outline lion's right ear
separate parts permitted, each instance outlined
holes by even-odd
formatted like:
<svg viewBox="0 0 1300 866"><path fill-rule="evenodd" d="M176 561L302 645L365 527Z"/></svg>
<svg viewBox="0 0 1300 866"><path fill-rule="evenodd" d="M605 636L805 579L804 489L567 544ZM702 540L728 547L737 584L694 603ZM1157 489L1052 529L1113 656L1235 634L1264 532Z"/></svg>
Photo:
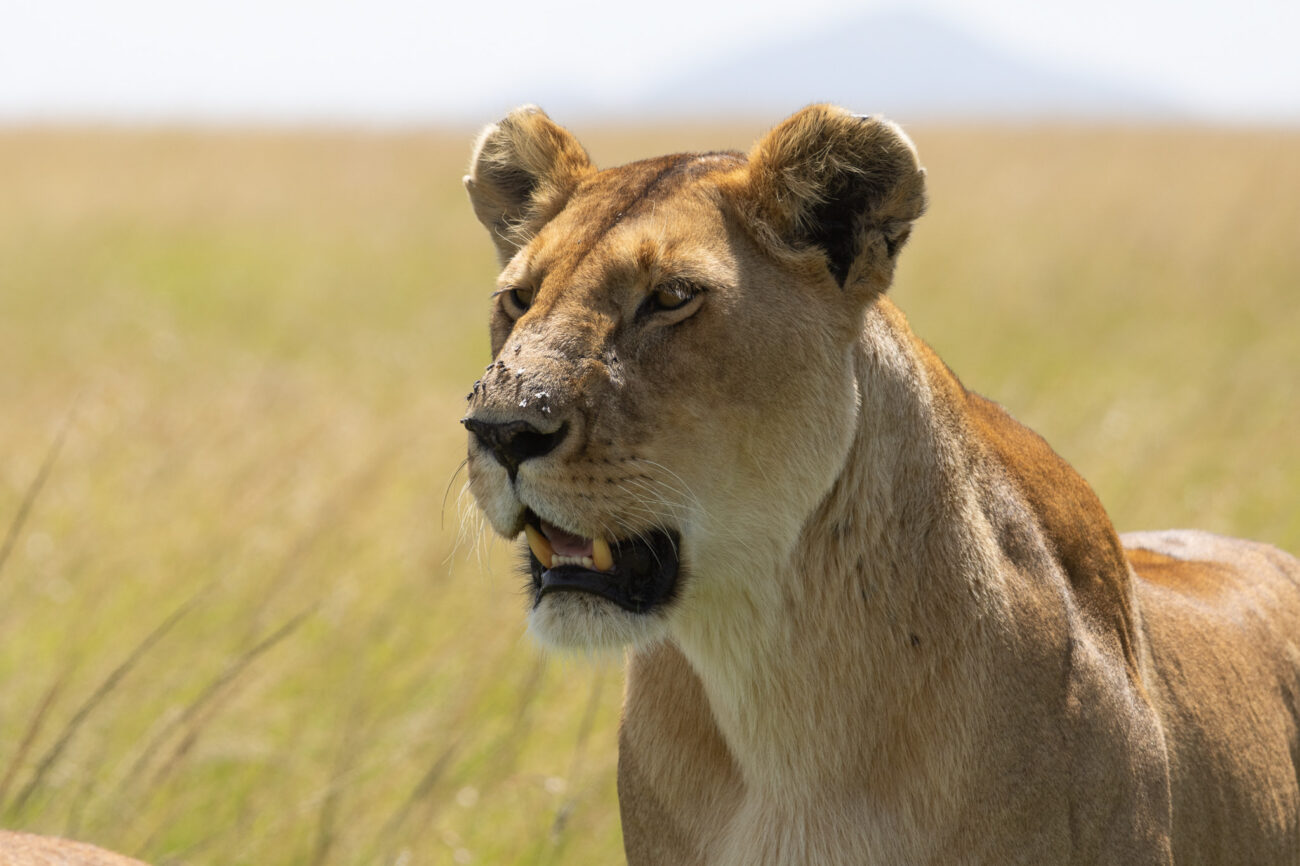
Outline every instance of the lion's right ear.
<svg viewBox="0 0 1300 866"><path fill-rule="evenodd" d="M542 227L558 213L583 177L596 170L586 152L574 137L535 106L523 106L513 111L501 121L488 127L480 134L474 149L469 173L464 179L476 215L492 236L502 265Z"/></svg>
<svg viewBox="0 0 1300 866"><path fill-rule="evenodd" d="M899 252L926 204L925 174L912 143L897 125L878 117L863 117L831 105L812 105L792 116L769 132L752 150L741 196L755 227L765 231L770 242L800 249L816 248L823 254L830 274L847 294L867 299L888 289Z"/></svg>

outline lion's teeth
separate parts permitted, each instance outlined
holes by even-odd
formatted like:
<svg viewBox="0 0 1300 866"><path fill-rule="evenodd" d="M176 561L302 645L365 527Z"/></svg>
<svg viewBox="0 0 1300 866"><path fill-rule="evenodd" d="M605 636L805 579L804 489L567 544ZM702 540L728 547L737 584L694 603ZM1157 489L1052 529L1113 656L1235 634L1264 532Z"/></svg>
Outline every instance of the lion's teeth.
<svg viewBox="0 0 1300 866"><path fill-rule="evenodd" d="M591 559L596 570L602 571L609 571L613 566L614 562L612 553L609 543L604 539L600 537L593 538L592 552L593 551Z"/></svg>
<svg viewBox="0 0 1300 866"><path fill-rule="evenodd" d="M530 524L525 524L525 533L527 542L533 554L545 569L566 565L583 567L590 570L609 571L614 563L612 551L609 543L601 538L594 538L591 542L592 555L569 555L556 553L554 546L540 528Z"/></svg>
<svg viewBox="0 0 1300 866"><path fill-rule="evenodd" d="M548 569L552 568L558 558L554 554L549 541L540 531L530 524L525 524L525 533L528 544L533 554L539 561L544 568Z"/></svg>

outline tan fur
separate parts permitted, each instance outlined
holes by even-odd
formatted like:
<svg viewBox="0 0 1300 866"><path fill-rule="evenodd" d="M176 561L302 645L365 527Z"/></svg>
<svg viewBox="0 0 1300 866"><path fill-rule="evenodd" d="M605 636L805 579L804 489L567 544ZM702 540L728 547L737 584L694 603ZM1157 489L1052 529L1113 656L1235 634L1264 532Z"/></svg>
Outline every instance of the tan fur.
<svg viewBox="0 0 1300 866"><path fill-rule="evenodd" d="M576 141L533 107L512 115L480 137L467 183L476 212L493 234L504 263L491 320L493 363L474 387L467 419L564 432L555 450L520 464L514 478L470 437L470 487L494 529L511 538L522 531L527 509L574 534L624 539L659 527L680 530L682 571L672 603L639 615L594 596L572 592L544 595L528 614L536 637L553 646L630 647L618 776L626 850L630 864L1300 863L1300 562L1271 547L1189 532L1118 536L1092 490L1043 440L958 382L885 296L900 248L925 204L924 177L911 142L891 123L814 105L777 126L748 154L679 154L598 172ZM683 280L706 287L681 313L643 313L656 287ZM511 308L510 288L534 299L526 309Z"/></svg>
<svg viewBox="0 0 1300 866"><path fill-rule="evenodd" d="M26 833L0 830L0 866L147 866L140 861L107 851L94 846L61 838L41 836Z"/></svg>

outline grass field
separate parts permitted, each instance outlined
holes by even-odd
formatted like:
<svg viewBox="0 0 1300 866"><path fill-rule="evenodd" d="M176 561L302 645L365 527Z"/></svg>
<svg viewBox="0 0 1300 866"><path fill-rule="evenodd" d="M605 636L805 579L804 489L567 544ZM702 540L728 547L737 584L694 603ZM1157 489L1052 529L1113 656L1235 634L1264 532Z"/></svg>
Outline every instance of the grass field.
<svg viewBox="0 0 1300 866"><path fill-rule="evenodd" d="M73 131L0 129L0 825L75 836L164 864L609 864L621 859L614 776L621 675L615 663L541 656L527 638L513 552L477 534L461 495L464 394L487 359L485 316L495 261L459 185L472 133ZM1195 526L1300 547L1300 133L1273 131L922 128L913 132L930 172L932 204L903 260L894 297L968 385L997 399L1043 434L1092 481L1121 529ZM760 127L652 132L577 130L603 165L678 148L746 147Z"/></svg>

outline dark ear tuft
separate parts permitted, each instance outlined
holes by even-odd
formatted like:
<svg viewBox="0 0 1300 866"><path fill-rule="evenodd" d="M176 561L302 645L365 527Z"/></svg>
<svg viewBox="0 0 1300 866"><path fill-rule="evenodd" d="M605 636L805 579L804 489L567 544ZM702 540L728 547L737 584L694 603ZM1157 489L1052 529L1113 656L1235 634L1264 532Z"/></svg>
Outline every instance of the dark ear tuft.
<svg viewBox="0 0 1300 866"><path fill-rule="evenodd" d="M816 247L825 255L827 270L842 288L871 297L886 290L891 282L896 257L907 238L913 221L921 215L926 205L924 175L913 145L898 126L881 118L856 115L832 106L814 105L792 116L766 135L751 152L748 186L744 194L754 217L769 233L770 240L799 248Z"/></svg>
<svg viewBox="0 0 1300 866"><path fill-rule="evenodd" d="M860 251L862 232L859 225L862 216L869 208L869 192L866 184L849 182L849 178L839 178L827 186L824 200L812 204L808 214L804 234L807 242L820 246L826 252L828 268L841 286L845 285L851 265Z"/></svg>
<svg viewBox="0 0 1300 866"><path fill-rule="evenodd" d="M483 131L476 142L469 173L464 180L476 215L491 235L503 264L547 222L558 213L583 177L595 170L586 152L574 137L535 106L523 106Z"/></svg>

